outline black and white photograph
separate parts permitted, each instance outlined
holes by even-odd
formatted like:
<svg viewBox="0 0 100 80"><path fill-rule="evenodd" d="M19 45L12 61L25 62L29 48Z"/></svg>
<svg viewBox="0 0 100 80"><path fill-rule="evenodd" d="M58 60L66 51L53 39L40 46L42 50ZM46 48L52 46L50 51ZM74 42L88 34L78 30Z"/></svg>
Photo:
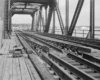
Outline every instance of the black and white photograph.
<svg viewBox="0 0 100 80"><path fill-rule="evenodd" d="M0 0L0 80L100 80L100 0Z"/></svg>

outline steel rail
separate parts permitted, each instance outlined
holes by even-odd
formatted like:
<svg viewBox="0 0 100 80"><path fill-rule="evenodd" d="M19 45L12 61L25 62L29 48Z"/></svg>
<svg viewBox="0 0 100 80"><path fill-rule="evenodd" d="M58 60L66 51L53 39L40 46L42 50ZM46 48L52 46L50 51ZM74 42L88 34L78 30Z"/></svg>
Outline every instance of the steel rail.
<svg viewBox="0 0 100 80"><path fill-rule="evenodd" d="M56 73L58 75L64 80L68 79L69 80L77 80L74 78L66 71L58 65L56 65L58 64L48 58L47 56L43 55L42 54L42 59L50 65L51 67ZM92 80L92 79L91 78L91 80Z"/></svg>
<svg viewBox="0 0 100 80"><path fill-rule="evenodd" d="M95 70L100 73L100 66L95 64L94 63L82 58L80 58L72 54L68 54L68 56L81 63L88 66L89 67Z"/></svg>
<svg viewBox="0 0 100 80"><path fill-rule="evenodd" d="M94 80L96 79L91 76L80 70L67 62L63 60L58 57L53 55L54 54L49 54L50 59L51 58L64 67L68 69L73 73L77 75L79 77L85 80Z"/></svg>

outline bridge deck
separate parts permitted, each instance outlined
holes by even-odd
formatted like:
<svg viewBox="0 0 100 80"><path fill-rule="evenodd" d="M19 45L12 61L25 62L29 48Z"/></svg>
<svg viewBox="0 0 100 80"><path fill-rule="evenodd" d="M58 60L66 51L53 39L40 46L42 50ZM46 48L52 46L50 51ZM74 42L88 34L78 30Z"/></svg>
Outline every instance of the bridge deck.
<svg viewBox="0 0 100 80"><path fill-rule="evenodd" d="M0 55L1 53L0 58L0 80L40 80L40 79L35 69L29 59L25 56L14 58L12 57L12 53L10 53L13 49L14 51L14 46L16 46L16 45L20 47L19 43L18 42L15 37L11 37L13 38L5 40L4 39L2 49L0 51ZM32 70L33 74L31 74L31 72ZM36 78L33 77L34 75L35 77Z"/></svg>

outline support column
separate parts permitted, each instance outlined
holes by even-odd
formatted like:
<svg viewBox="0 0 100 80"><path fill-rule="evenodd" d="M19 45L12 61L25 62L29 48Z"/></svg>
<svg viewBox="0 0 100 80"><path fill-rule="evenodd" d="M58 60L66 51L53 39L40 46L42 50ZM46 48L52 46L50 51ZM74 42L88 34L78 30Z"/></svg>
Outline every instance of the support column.
<svg viewBox="0 0 100 80"><path fill-rule="evenodd" d="M39 19L40 27L40 33L42 30L42 26L43 28L42 23L42 6L40 9L40 21Z"/></svg>
<svg viewBox="0 0 100 80"><path fill-rule="evenodd" d="M94 34L95 36L94 32L95 28L94 30L95 22L95 0L90 0L90 38L93 39L94 39Z"/></svg>
<svg viewBox="0 0 100 80"><path fill-rule="evenodd" d="M53 27L52 30L53 28L52 33L55 34L55 9L54 7L53 16Z"/></svg>
<svg viewBox="0 0 100 80"><path fill-rule="evenodd" d="M48 33L49 31L51 19L54 6L53 8L53 4L51 5L50 3L49 8L48 19L47 18L45 28L44 32Z"/></svg>
<svg viewBox="0 0 100 80"><path fill-rule="evenodd" d="M31 31L34 31L34 14L33 12L32 19L32 24Z"/></svg>
<svg viewBox="0 0 100 80"><path fill-rule="evenodd" d="M45 22L47 19L47 6L45 6Z"/></svg>
<svg viewBox="0 0 100 80"><path fill-rule="evenodd" d="M34 31L36 31L36 27L37 17L37 13L35 11L34 16L34 21L35 19L34 24Z"/></svg>
<svg viewBox="0 0 100 80"><path fill-rule="evenodd" d="M8 23L9 32L11 35L12 29L12 12L9 12Z"/></svg>
<svg viewBox="0 0 100 80"><path fill-rule="evenodd" d="M45 31L45 27L47 20L47 4L45 7L45 20L44 25L44 29Z"/></svg>
<svg viewBox="0 0 100 80"><path fill-rule="evenodd" d="M43 31L41 32L43 32L45 28L44 27L44 17L42 17L42 21Z"/></svg>
<svg viewBox="0 0 100 80"><path fill-rule="evenodd" d="M69 34L68 33L69 23L69 0L66 0L65 4L66 2L66 9L65 7L66 14L65 12L66 16L65 14L66 17L65 22L65 35Z"/></svg>
<svg viewBox="0 0 100 80"><path fill-rule="evenodd" d="M40 11L38 11L37 17L38 15L37 20L36 32L37 30L38 32L40 25L39 26L40 21Z"/></svg>

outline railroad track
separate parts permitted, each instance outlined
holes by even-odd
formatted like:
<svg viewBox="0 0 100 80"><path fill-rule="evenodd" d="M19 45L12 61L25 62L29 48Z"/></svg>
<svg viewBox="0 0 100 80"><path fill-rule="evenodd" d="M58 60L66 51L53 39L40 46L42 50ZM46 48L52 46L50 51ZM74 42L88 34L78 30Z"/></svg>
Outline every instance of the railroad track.
<svg viewBox="0 0 100 80"><path fill-rule="evenodd" d="M82 47L82 46L76 44L72 44L71 46L71 43L67 45L64 43L54 41L47 39L49 40L43 39L45 38L40 38L35 35L32 35L29 33L30 34L26 33L21 33L24 35L29 36L38 40L41 42L42 40L42 43L49 45L49 46L54 48L58 51L63 52L63 50L66 51L67 49L67 53L71 51L72 52L76 55L79 56L77 55L81 55L81 57L82 57L93 62L100 63L100 59L94 57L89 54L86 54L90 52L90 49ZM75 46L74 47L74 45L75 45Z"/></svg>
<svg viewBox="0 0 100 80"><path fill-rule="evenodd" d="M45 42L43 43L48 42L49 44L53 44L52 45L61 49L68 48L66 49L71 49L72 51L76 51L79 52L77 51L82 52L91 53L91 49L90 48L86 48L78 44L73 43L71 42L67 42L59 41L59 39L53 40L48 39L46 38L47 39L40 37L39 37L36 35L30 33L26 33L25 31L25 33L23 32L22 34L26 34L25 35L33 37L34 35L34 37L39 39L43 41Z"/></svg>
<svg viewBox="0 0 100 80"><path fill-rule="evenodd" d="M90 53L92 51L90 49L82 47L82 46L76 44L72 44L71 46L71 43L67 43L67 45L65 41L65 43L59 42L55 42L58 40L54 41L50 40L48 38L48 40L41 38L38 37L30 34L24 33L21 34L25 35L38 39L38 40L43 42L43 43L48 45L52 47L61 52L65 51L65 53L67 49L67 53L68 52L72 51L73 52L77 55L81 55L82 57L91 61L94 61L95 63L95 61L99 63L100 63L100 60L97 59L92 57L92 56L86 53Z"/></svg>
<svg viewBox="0 0 100 80"><path fill-rule="evenodd" d="M33 37L39 39L37 40L42 40L42 42L51 46L54 46L54 49L56 47L58 51L67 50L67 52L70 51L74 52L76 55L80 55L84 58L91 61L98 63L100 63L100 59L96 58L92 56L90 55L92 54L87 54L91 52L91 50L90 49L85 47L84 49L84 47L77 44L72 44L71 46L71 43L70 43L66 45L67 41L66 43L62 43L56 40L57 41L48 40L50 39L47 40L43 38L40 38L36 36L29 33L23 33L26 35L31 37L35 36Z"/></svg>
<svg viewBox="0 0 100 80"><path fill-rule="evenodd" d="M88 61L90 60L83 59L85 58L79 57L77 56L72 53L68 53L67 55L62 57L62 55L63 55L65 54L58 55L60 54L54 53L49 51L49 54L44 54L47 52L41 52L42 56L41 54L41 58L49 65L49 69L50 68L58 75L60 79L64 80L68 80L66 79L71 80L100 80L100 65L94 64L95 63ZM27 37L29 36L25 35L26 34L20 34L23 35L20 37L23 37L27 43L31 46L32 49L35 49L32 47L36 46L34 47L38 48L38 50L36 51L39 56L40 54L38 53L39 48L40 49L42 49L40 48L44 46L37 43L33 42L28 38L31 37L32 39L32 36ZM52 47L55 51L55 48L51 46L49 47ZM40 42L44 44L41 40ZM36 38L35 38L36 40L38 39ZM46 45L50 46L47 44L46 44Z"/></svg>
<svg viewBox="0 0 100 80"><path fill-rule="evenodd" d="M73 37L67 36L67 37L63 35L54 34L56 35L52 34L44 33L37 33L37 34L45 36L47 36L61 40L66 41L72 42L84 45L84 46L91 47L96 49L100 49L100 40L96 40L92 39L91 41L91 39L87 39L83 38Z"/></svg>

